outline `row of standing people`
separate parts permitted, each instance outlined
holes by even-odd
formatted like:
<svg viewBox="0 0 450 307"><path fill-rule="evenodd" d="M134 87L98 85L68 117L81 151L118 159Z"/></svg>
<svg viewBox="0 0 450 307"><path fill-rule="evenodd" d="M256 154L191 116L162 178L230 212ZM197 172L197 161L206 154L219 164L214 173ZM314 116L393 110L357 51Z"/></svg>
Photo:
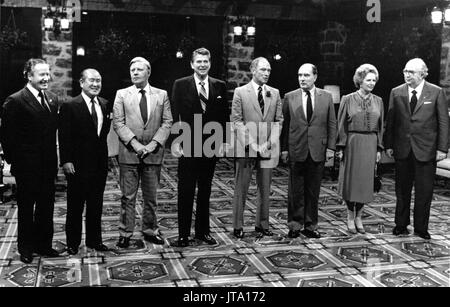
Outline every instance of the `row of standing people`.
<svg viewBox="0 0 450 307"><path fill-rule="evenodd" d="M279 151L277 140L281 140L281 160L289 164L288 219L289 237L294 238L302 233L309 238L319 238L318 223L318 202L325 161L335 155L340 159L339 192L348 206L348 229L351 233L364 232L361 218L363 205L371 201L375 166L385 146L388 155L396 158L396 190L397 200L394 235L407 234L412 185L415 181L414 231L421 237L428 238L428 221L436 162L444 158L448 148L448 121L447 106L442 89L425 81L427 70L425 63L419 59L410 60L404 68L405 84L392 90L389 104L386 138L383 143L383 101L371 93L379 77L375 66L364 64L356 70L354 78L357 91L342 98L337 123L331 94L314 86L319 72L313 64L303 64L298 71L299 89L286 94L282 105L279 91L267 85L271 70L270 63L264 58L256 58L251 65L252 80L247 85L236 88L229 118L225 83L208 75L211 65L211 55L207 49L201 48L193 52L191 63L194 74L175 81L170 104L166 91L150 86L151 65L145 58L135 58L129 63L132 86L117 91L111 120L107 101L99 97L101 86L101 74L92 68L84 70L80 79L81 94L68 103L63 103L57 116L58 97L47 91L50 75L49 66L44 61L31 59L23 70L28 83L24 89L8 97L3 107L0 135L6 159L17 182L18 220L18 247L22 262L30 263L34 252L51 257L59 255L52 247L54 195L54 179L56 175L56 130L59 125L60 161L68 180L66 233L68 254L76 255L81 244L82 212L86 204L86 246L102 252L108 249L101 241L101 215L107 171L107 135L111 121L119 137L120 188L122 192L118 247L128 248L135 228L135 204L139 183L143 194L142 231L145 240L155 244L164 244L156 213L156 191L159 181L165 143L170 134L173 120L185 122L194 129L195 114L202 114L203 124L214 121L224 126L230 118L237 130L246 135L245 148L258 153L257 157L240 157L235 159L235 189L233 201L233 235L237 238L244 238L243 214L252 173L255 168L258 193L255 228L258 237L273 235L269 227L269 199L272 170L278 163L278 155L264 159L269 151ZM217 157L188 157L181 146L174 145L173 154L180 157L178 167L178 218L179 238L175 244L180 247L189 246L194 197L197 186L195 230L195 238L212 245L218 243L209 233L209 200ZM252 135L245 125L251 122L279 123L281 131L268 131L263 141ZM221 151L229 146L224 138Z"/></svg>

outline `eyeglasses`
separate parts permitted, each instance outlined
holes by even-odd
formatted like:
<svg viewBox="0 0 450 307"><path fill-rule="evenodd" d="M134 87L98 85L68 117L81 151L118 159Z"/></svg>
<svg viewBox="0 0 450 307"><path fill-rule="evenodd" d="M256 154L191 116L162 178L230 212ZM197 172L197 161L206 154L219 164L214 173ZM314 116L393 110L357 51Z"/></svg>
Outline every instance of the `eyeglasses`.
<svg viewBox="0 0 450 307"><path fill-rule="evenodd" d="M403 72L405 74L413 75L417 73L419 73L419 71L408 70L404 69Z"/></svg>

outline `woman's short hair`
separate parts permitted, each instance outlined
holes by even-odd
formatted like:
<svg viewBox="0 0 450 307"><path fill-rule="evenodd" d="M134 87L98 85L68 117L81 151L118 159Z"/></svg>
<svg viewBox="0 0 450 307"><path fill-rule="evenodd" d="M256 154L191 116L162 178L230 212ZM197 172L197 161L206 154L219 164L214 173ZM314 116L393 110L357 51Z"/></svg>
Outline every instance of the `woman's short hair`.
<svg viewBox="0 0 450 307"><path fill-rule="evenodd" d="M353 79L354 85L355 83L356 88L360 88L360 86L367 74L371 73L375 74L377 82L379 78L379 74L378 71L375 66L374 66L370 64L363 64L357 68L354 75Z"/></svg>

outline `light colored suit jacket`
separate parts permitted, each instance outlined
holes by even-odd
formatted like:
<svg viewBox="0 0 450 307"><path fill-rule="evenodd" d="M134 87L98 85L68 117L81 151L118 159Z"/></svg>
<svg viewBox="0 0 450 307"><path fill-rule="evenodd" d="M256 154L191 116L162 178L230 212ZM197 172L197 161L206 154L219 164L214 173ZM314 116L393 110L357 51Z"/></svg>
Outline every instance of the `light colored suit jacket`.
<svg viewBox="0 0 450 307"><path fill-rule="evenodd" d="M118 90L115 99L113 109L113 127L119 137L120 142L119 149L119 163L130 164L138 164L140 161L135 152L129 143L135 137L141 144L146 145L155 140L161 145L156 153L151 153L144 158L144 164L161 164L163 159L164 151L164 145L170 134L170 130L173 122L169 99L166 91L154 87L150 87L151 112L148 121L144 124L141 114L139 104L139 92L135 86L131 86L127 88Z"/></svg>
<svg viewBox="0 0 450 307"><path fill-rule="evenodd" d="M262 114L255 91L251 83L249 83L241 87L236 88L233 97L231 115L231 121L233 122L237 135L236 140L244 147L255 142L260 145L267 141L270 141L272 154L270 160L261 160L261 167L269 168L277 166L279 158L279 139L283 122L283 117L281 105L281 100L279 90L266 85L266 94L264 98L265 103L264 114ZM261 129L260 123L269 123L265 127ZM249 129L250 125L254 125L255 129ZM275 122L275 126L270 124Z"/></svg>
<svg viewBox="0 0 450 307"><path fill-rule="evenodd" d="M314 110L310 122L308 123L303 109L302 94L302 90L298 89L288 93L285 96L283 106L284 123L282 139L282 151L289 151L289 161L302 162L306 160L309 152L313 160L317 162L325 161L327 148L335 150L336 146L336 142L337 128L335 112L331 93L316 87L315 92Z"/></svg>
<svg viewBox="0 0 450 307"><path fill-rule="evenodd" d="M390 96L385 139L385 149L394 149L394 157L397 159L406 159L411 149L416 157L419 161L427 162L435 159L437 150L444 152L448 152L448 144L449 122L448 107L444 92L441 88L428 82L425 82L421 95L418 100L415 110L411 113L408 89L406 83L391 90Z"/></svg>

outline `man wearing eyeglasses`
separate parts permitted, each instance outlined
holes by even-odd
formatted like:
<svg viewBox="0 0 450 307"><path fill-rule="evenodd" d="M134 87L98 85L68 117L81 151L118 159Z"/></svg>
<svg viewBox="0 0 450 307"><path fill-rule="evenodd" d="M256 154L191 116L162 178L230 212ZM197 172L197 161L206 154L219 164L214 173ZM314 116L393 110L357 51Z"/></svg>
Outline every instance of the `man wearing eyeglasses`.
<svg viewBox="0 0 450 307"><path fill-rule="evenodd" d="M386 132L385 145L387 156L395 158L395 180L397 201L396 206L394 235L405 235L409 234L407 227L410 222L410 211L411 195L413 184L415 189L414 214L414 233L420 237L427 240L431 238L428 232L428 225L436 167L436 163L445 158L448 150L448 135L449 123L448 108L444 92L440 87L425 81L429 69L421 58L415 58L408 62L403 71L405 80L405 84L392 89L390 96Z"/></svg>

